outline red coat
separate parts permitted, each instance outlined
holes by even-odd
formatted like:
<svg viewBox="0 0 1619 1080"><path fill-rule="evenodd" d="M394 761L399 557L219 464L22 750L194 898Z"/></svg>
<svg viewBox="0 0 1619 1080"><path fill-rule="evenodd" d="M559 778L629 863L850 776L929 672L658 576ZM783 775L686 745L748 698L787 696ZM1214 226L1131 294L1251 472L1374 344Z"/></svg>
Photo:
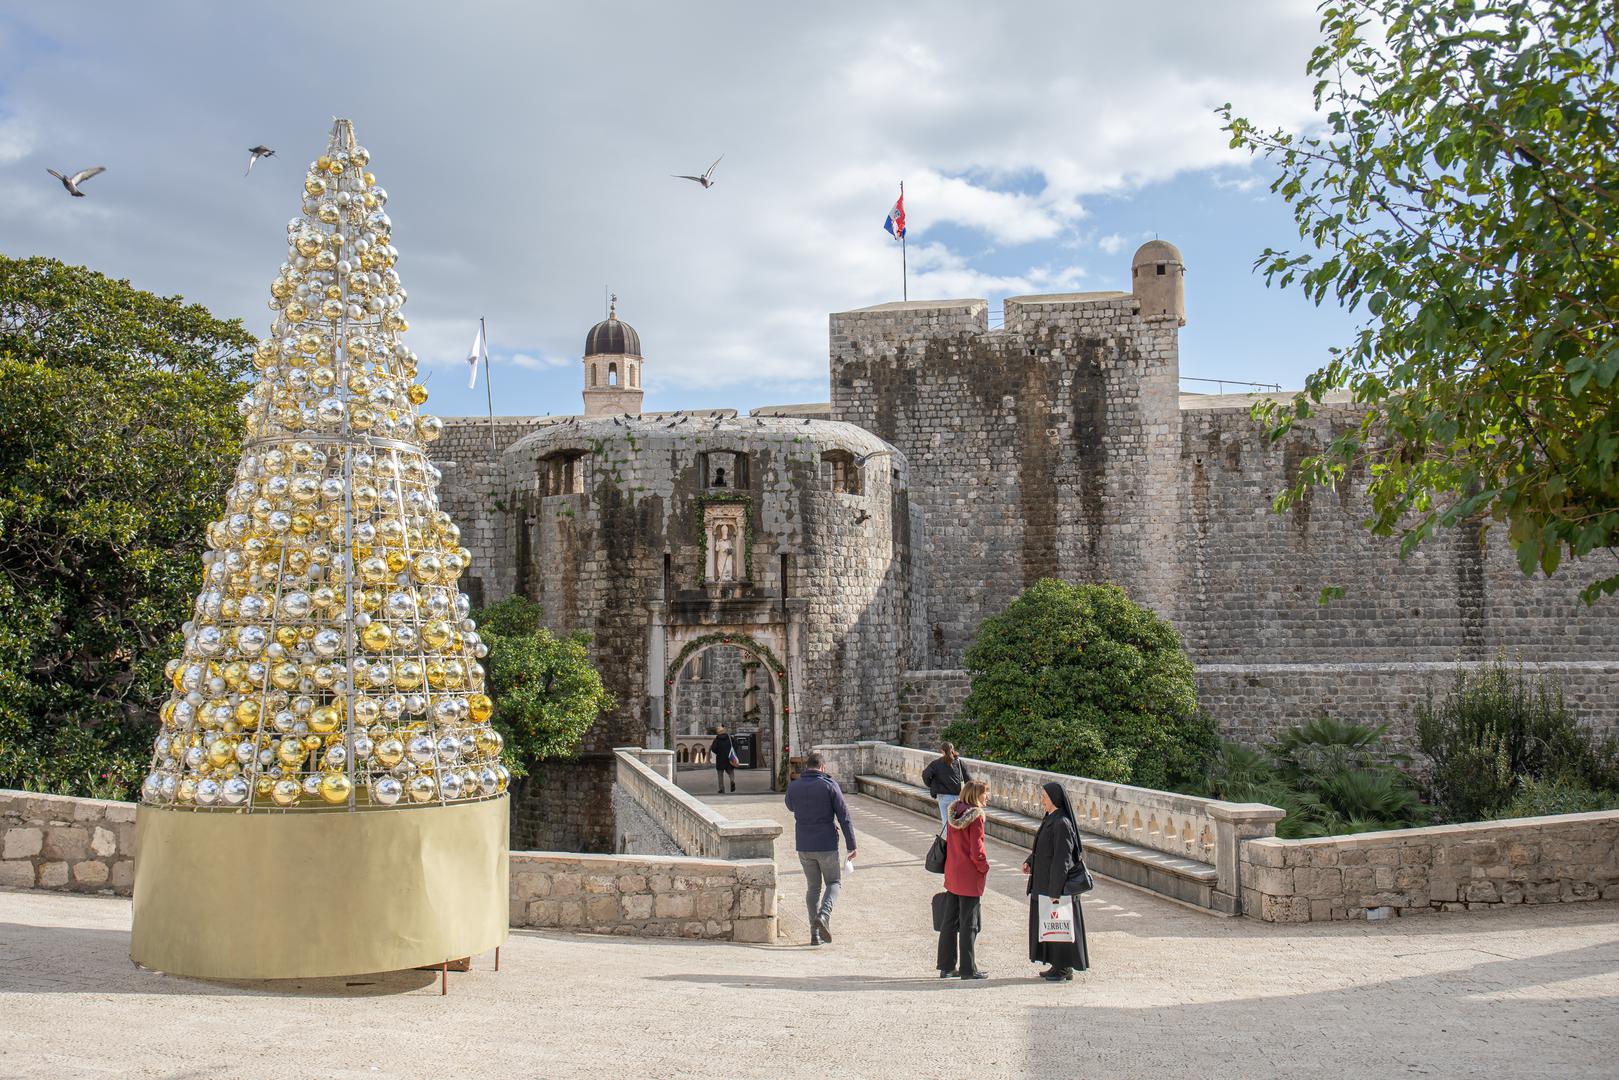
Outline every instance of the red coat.
<svg viewBox="0 0 1619 1080"><path fill-rule="evenodd" d="M958 801L950 807L951 823L946 829L947 857L944 878L945 890L959 896L980 896L984 895L989 866L985 844L984 820L981 812L964 826L957 827L959 818L976 809Z"/></svg>

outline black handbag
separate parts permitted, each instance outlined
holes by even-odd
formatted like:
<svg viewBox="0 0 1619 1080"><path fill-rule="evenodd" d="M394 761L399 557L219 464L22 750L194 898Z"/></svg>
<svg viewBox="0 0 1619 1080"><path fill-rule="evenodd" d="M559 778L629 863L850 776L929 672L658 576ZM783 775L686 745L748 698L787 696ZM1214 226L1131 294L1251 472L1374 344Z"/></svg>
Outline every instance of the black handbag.
<svg viewBox="0 0 1619 1080"><path fill-rule="evenodd" d="M934 895L931 901L933 929L936 933L942 931L945 921L945 909L949 895L946 891Z"/></svg>
<svg viewBox="0 0 1619 1080"><path fill-rule="evenodd" d="M933 842L925 858L925 867L930 872L938 874L944 874L947 856L947 843L945 834L942 829Z"/></svg>
<svg viewBox="0 0 1619 1080"><path fill-rule="evenodd" d="M1076 852L1076 867L1069 874L1064 884L1063 895L1077 896L1091 891L1095 886L1095 882L1084 858L1082 848Z"/></svg>

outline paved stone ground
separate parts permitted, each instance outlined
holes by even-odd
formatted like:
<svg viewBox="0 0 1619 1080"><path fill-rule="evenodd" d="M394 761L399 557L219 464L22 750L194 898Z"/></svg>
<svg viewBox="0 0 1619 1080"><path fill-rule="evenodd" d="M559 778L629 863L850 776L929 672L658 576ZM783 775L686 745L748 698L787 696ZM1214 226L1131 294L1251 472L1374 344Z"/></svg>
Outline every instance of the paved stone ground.
<svg viewBox="0 0 1619 1080"><path fill-rule="evenodd" d="M1213 917L1106 882L1085 900L1094 968L1069 985L1043 985L1025 960L1021 852L997 843L980 956L995 979L973 985L934 976L926 900L939 882L919 867L931 830L926 818L858 798L853 803L861 857L834 920L837 943L819 949L600 938L545 932L514 932L495 974L485 956L440 999L436 974L419 972L274 985L201 982L142 972L128 962L129 903L107 898L0 890L0 1077L326 1078L599 1077L941 1077L1365 1077L1612 1078L1619 1055L1619 905L1600 903L1414 918L1387 923L1281 927ZM783 866L783 926L790 941L807 937L795 858ZM715 801L736 817L785 816L775 795L737 795Z"/></svg>

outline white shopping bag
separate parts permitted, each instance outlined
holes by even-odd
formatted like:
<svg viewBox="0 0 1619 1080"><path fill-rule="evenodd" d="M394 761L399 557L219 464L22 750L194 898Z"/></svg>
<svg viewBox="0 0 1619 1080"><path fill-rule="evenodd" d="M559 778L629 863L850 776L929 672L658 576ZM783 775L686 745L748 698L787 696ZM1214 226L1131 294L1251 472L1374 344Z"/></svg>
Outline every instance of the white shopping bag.
<svg viewBox="0 0 1619 1080"><path fill-rule="evenodd" d="M1074 898L1066 896L1060 897L1039 896L1038 900L1040 905L1039 943L1075 943L1075 922L1073 908Z"/></svg>

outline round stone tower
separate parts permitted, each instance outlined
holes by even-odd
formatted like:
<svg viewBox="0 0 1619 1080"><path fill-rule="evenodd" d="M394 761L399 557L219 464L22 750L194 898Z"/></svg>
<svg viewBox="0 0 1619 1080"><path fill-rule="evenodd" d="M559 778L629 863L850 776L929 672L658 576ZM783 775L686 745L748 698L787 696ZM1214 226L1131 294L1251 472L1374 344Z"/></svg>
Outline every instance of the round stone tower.
<svg viewBox="0 0 1619 1080"><path fill-rule="evenodd" d="M1132 259L1132 293L1140 300L1140 315L1147 320L1174 319L1177 326L1185 326L1185 269L1180 252L1174 245L1162 240L1153 240L1141 246Z"/></svg>
<svg viewBox="0 0 1619 1080"><path fill-rule="evenodd" d="M641 349L638 332L616 316L616 296L612 301L608 317L591 328L587 335L584 353L584 416L589 417L640 413L643 398Z"/></svg>

